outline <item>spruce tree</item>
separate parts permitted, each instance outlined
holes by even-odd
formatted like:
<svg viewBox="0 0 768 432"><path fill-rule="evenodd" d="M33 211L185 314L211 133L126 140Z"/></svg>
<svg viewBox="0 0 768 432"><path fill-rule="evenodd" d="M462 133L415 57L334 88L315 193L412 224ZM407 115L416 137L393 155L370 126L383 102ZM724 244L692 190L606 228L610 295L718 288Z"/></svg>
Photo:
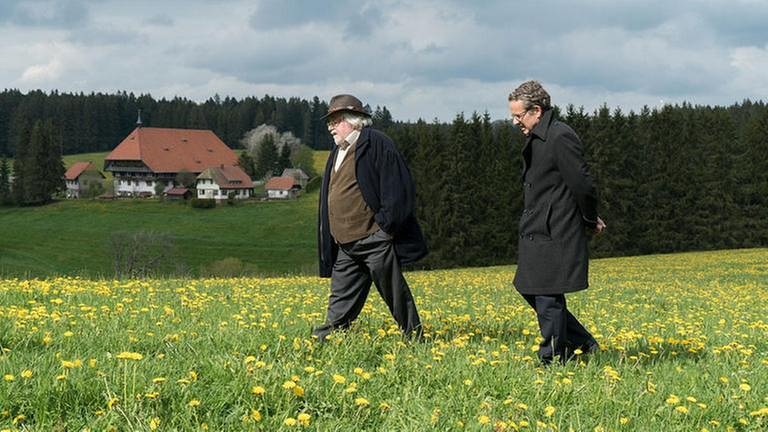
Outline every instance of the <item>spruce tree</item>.
<svg viewBox="0 0 768 432"><path fill-rule="evenodd" d="M8 161L3 155L0 159L0 205L6 205L10 204L11 200L9 170Z"/></svg>
<svg viewBox="0 0 768 432"><path fill-rule="evenodd" d="M275 143L274 138L272 134L267 134L263 137L259 147L259 152L256 163L255 172L256 178L264 178L268 176L274 175L274 172L277 166L278 158L278 152Z"/></svg>

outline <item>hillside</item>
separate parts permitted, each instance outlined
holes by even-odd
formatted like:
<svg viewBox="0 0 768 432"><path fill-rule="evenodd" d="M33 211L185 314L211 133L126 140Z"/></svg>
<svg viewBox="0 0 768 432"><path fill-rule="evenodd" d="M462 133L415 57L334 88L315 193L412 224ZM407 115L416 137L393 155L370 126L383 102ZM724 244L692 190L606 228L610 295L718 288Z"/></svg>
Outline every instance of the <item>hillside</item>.
<svg viewBox="0 0 768 432"><path fill-rule="evenodd" d="M578 357L564 366L539 367L535 359L539 336L535 314L511 286L514 266L416 272L407 275L424 325L425 341L405 344L384 302L373 292L353 328L336 334L321 347L310 338L310 329L324 320L329 281L314 277L209 279L92 280L73 278L0 281L0 430L150 430L271 431L284 430L351 431L703 431L765 431L768 426L768 347L766 340L768 248L594 260L591 270L591 288L568 296L569 308L587 325L601 345L601 352Z"/></svg>

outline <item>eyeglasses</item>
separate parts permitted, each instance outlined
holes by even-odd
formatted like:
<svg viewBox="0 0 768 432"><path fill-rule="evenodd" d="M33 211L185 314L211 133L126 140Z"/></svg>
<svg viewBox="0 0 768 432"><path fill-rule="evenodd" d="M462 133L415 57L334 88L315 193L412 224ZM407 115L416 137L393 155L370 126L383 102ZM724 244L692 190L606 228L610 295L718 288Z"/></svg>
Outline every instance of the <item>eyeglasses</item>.
<svg viewBox="0 0 768 432"><path fill-rule="evenodd" d="M522 121L530 110L530 108L522 112L517 114L512 114L512 118L518 122L518 123L522 122Z"/></svg>
<svg viewBox="0 0 768 432"><path fill-rule="evenodd" d="M342 122L343 119L341 117L337 117L339 118L328 119L326 123L326 124L329 130L330 129L335 128L338 124Z"/></svg>

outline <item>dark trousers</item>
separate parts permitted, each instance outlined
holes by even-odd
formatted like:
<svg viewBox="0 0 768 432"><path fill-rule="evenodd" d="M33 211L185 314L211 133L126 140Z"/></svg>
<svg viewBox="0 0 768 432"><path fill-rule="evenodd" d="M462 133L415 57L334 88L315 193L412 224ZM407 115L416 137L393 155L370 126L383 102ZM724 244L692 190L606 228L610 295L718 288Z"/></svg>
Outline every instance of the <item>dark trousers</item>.
<svg viewBox="0 0 768 432"><path fill-rule="evenodd" d="M380 230L367 237L357 241L341 245L331 274L331 292L328 305L326 322L312 331L321 343L331 331L348 327L359 315L365 303L372 283L374 283L398 325L406 336L420 337L422 332L420 319L409 287L403 275L389 235Z"/></svg>
<svg viewBox="0 0 768 432"><path fill-rule="evenodd" d="M523 294L524 299L531 305L536 312L541 334L543 339L540 345L538 355L541 361L546 364L552 362L555 356L560 356L560 361L565 362L577 347L585 352L594 350L597 346L595 339L575 317L568 310L566 306L566 300L564 295L535 295Z"/></svg>

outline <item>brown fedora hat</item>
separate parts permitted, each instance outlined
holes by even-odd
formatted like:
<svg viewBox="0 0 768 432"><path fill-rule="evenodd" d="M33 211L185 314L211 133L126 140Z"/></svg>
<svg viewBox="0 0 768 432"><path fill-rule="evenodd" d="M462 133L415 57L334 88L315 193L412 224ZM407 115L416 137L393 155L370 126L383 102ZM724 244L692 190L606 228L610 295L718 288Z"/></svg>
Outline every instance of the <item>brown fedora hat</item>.
<svg viewBox="0 0 768 432"><path fill-rule="evenodd" d="M352 112L364 115L371 118L371 114L366 111L361 101L354 96L346 94L341 94L333 97L330 102L327 114L322 117L323 119L337 112Z"/></svg>

